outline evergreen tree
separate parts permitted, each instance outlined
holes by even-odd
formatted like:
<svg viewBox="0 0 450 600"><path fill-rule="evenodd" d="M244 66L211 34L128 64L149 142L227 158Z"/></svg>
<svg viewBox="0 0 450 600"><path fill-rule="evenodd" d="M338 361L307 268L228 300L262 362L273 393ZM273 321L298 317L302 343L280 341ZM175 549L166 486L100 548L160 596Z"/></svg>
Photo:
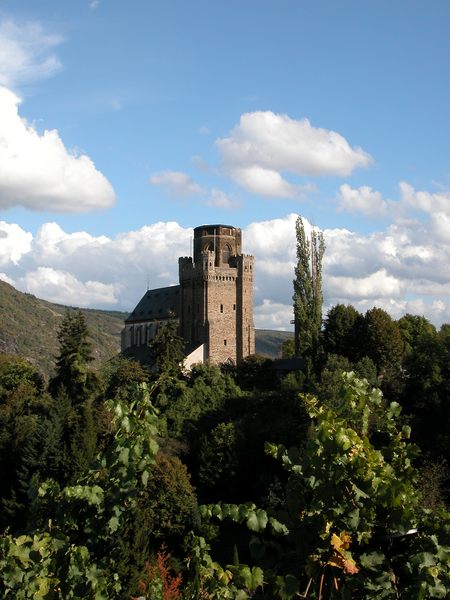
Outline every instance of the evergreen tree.
<svg viewBox="0 0 450 600"><path fill-rule="evenodd" d="M0 490L0 530L8 526L12 530L20 529L26 522L29 501L28 494L31 481L40 481L48 475L53 464L50 454L53 450L57 455L60 439L55 440L52 414L55 408L53 399L43 390L43 379L33 366L24 359L15 355L0 354L0 471L2 475Z"/></svg>
<svg viewBox="0 0 450 600"><path fill-rule="evenodd" d="M322 305L323 301L322 288L322 260L325 249L323 234L313 228L308 239L305 232L305 228L301 217L298 217L296 223L297 253L297 264L295 269L294 290L295 349L296 355L304 359L307 376L311 375L317 361L322 320Z"/></svg>
<svg viewBox="0 0 450 600"><path fill-rule="evenodd" d="M91 343L88 341L89 333L82 311L67 311L57 335L59 343L59 354L56 361L56 374L50 383L50 392L55 394L62 385L74 402L78 399L83 400L93 384L94 377L88 368L89 363L93 360Z"/></svg>
<svg viewBox="0 0 450 600"><path fill-rule="evenodd" d="M56 376L51 380L49 388L51 393L61 403L62 428L63 432L62 441L62 459L60 463L62 469L59 475L60 482L72 482L80 474L84 471L95 455L97 439L97 434L94 423L93 395L97 379L95 374L89 370L89 364L93 359L88 329L82 312L78 310L66 313L58 333L59 353L56 364Z"/></svg>
<svg viewBox="0 0 450 600"><path fill-rule="evenodd" d="M157 375L176 376L181 374L184 355L184 345L183 340L178 334L176 321L172 319L165 323L161 328L155 338L149 345L153 355L154 365L154 369Z"/></svg>

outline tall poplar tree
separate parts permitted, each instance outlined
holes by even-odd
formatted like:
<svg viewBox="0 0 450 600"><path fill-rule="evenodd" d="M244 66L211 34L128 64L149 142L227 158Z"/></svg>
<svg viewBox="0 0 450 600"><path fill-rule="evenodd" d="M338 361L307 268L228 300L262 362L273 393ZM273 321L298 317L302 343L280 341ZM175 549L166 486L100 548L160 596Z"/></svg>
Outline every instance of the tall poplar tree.
<svg viewBox="0 0 450 600"><path fill-rule="evenodd" d="M322 286L322 261L325 249L323 234L315 229L307 236L302 218L298 216L296 223L297 255L297 264L295 268L294 293L295 350L296 356L303 358L305 362L305 371L310 374L315 365L318 353L322 318L322 305L323 301Z"/></svg>

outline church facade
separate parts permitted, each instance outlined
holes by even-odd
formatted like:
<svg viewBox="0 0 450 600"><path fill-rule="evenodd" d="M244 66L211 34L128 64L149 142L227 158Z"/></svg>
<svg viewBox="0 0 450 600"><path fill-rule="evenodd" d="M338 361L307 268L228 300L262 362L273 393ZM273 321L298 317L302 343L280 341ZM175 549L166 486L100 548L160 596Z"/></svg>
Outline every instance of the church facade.
<svg viewBox="0 0 450 600"><path fill-rule="evenodd" d="M122 351L127 351L148 345L155 337L161 327L171 319L177 319L179 335L185 340L185 366L198 362L209 362L217 364L225 362L237 363L247 356L255 353L255 336L253 320L253 277L254 257L242 253L242 233L240 229L227 225L201 225L194 229L193 257L179 257L179 285L147 291L134 310L126 319L122 337Z"/></svg>

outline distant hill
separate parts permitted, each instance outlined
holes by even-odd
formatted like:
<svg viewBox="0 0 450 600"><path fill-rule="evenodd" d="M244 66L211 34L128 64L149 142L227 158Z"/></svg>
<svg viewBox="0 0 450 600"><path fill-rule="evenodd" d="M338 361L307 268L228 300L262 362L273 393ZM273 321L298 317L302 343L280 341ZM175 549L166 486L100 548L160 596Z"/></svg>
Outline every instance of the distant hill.
<svg viewBox="0 0 450 600"><path fill-rule="evenodd" d="M282 343L289 339L292 339L294 335L293 332L270 330L257 330L255 332L255 347L256 353L273 359L282 357L280 355Z"/></svg>
<svg viewBox="0 0 450 600"><path fill-rule="evenodd" d="M46 377L51 376L54 366L54 360L58 352L57 333L63 316L68 309L73 308L41 300L30 294L20 292L7 283L0 280L0 352L20 354L35 364ZM117 354L120 350L120 335L124 320L128 314L124 312L82 308L91 337L95 362L100 363ZM256 352L271 358L278 358L281 344L292 336L292 332L283 332L267 330L256 330Z"/></svg>
<svg viewBox="0 0 450 600"><path fill-rule="evenodd" d="M10 285L0 280L0 351L19 354L25 357L38 367L44 375L49 376L52 372L54 364L54 359L58 352L57 334L62 318L69 307L52 303L39 299L32 295L20 292ZM127 314L122 312L87 309L80 309L84 315L91 335L91 339L95 361L100 362L110 358L120 351L120 333L123 326L123 321Z"/></svg>

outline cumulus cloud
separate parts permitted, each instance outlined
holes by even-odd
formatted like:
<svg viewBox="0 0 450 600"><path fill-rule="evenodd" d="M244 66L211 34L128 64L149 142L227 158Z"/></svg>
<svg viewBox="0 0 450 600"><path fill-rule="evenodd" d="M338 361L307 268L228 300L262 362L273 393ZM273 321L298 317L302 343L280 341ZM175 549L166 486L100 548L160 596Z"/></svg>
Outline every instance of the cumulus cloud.
<svg viewBox="0 0 450 600"><path fill-rule="evenodd" d="M0 221L0 266L18 264L21 258L31 250L31 245L33 237L31 233L24 231L18 224L9 224L3 221Z"/></svg>
<svg viewBox="0 0 450 600"><path fill-rule="evenodd" d="M425 191L416 191L411 185L406 182L401 182L399 185L401 197L401 201L407 208L429 214L443 213L450 218L450 193L432 193Z"/></svg>
<svg viewBox="0 0 450 600"><path fill-rule="evenodd" d="M0 85L14 88L20 85L30 83L51 76L60 70L62 66L58 58L52 51L57 46L64 40L60 35L46 33L40 24L35 22L28 22L17 24L12 19L0 21Z"/></svg>
<svg viewBox="0 0 450 600"><path fill-rule="evenodd" d="M296 187L285 180L277 170L266 168L256 165L245 167L233 167L232 172L233 179L241 186L251 193L267 197L294 197L296 194Z"/></svg>
<svg viewBox="0 0 450 600"><path fill-rule="evenodd" d="M26 250L19 259L10 252L9 260L1 265L5 275L16 282L20 290L32 293L47 300L75 305L107 307L113 304L124 310L130 310L148 287L162 287L178 283L178 257L188 255L192 230L183 228L173 222L159 222L136 230L120 234L111 239L105 236L93 236L85 232L65 233L57 223L46 223L38 231L34 237L17 226L10 226L8 246L19 248L21 243L27 242Z"/></svg>
<svg viewBox="0 0 450 600"><path fill-rule="evenodd" d="M356 298L362 298L371 299L388 296L391 297L397 297L401 294L402 288L400 281L393 276L388 274L386 269L381 269L365 277L352 277L334 276L332 275L327 278L327 291L331 296L340 297L344 297L352 301Z"/></svg>
<svg viewBox="0 0 450 600"><path fill-rule="evenodd" d="M41 298L46 297L57 303L85 307L93 305L113 305L117 303L114 286L113 284L106 284L96 281L89 281L81 282L71 274L65 271L56 270L49 267L38 267L35 271L27 272L18 282L19 286L23 287L29 292Z"/></svg>
<svg viewBox="0 0 450 600"><path fill-rule="evenodd" d="M150 178L150 183L154 185L159 185L172 197L185 197L202 193L203 191L202 187L192 179L192 177L185 173L177 171L165 171L163 172L153 174Z"/></svg>
<svg viewBox="0 0 450 600"><path fill-rule="evenodd" d="M264 195L285 197L296 196L297 189L283 177L282 173L288 173L298 176L321 176L325 175L344 176L351 174L354 169L369 165L372 161L371 156L360 148L352 148L344 137L333 131L313 127L307 119L295 120L286 115L275 114L269 110L242 114L239 124L234 127L228 137L216 140L216 145L221 153L224 169L238 183L250 192Z"/></svg>
<svg viewBox="0 0 450 600"><path fill-rule="evenodd" d="M0 208L4 209L16 206L21 206L34 211L46 210L56 212L83 212L111 207L115 201L114 189L102 173L98 171L90 158L85 155L78 155L66 149L56 130L45 130L41 136L35 128L19 116L18 109L20 101L16 95L5 87L0 87Z"/></svg>
<svg viewBox="0 0 450 600"><path fill-rule="evenodd" d="M399 185L399 198L395 200L385 199L380 192L374 190L368 186L362 186L358 188L353 188L347 184L342 185L337 196L337 210L353 213L359 213L367 216L388 217L395 221L404 220L420 214L436 219L440 219L440 215L450 218L450 192L431 193L426 191L417 191L407 182L401 181ZM445 230L445 238L449 234Z"/></svg>
<svg viewBox="0 0 450 600"><path fill-rule="evenodd" d="M387 216L389 209L389 205L388 201L384 199L381 193L373 190L368 186L363 186L357 189L351 188L348 184L344 184L340 188L338 195L338 210L353 213L360 213L370 217L374 216L379 217Z"/></svg>
<svg viewBox="0 0 450 600"><path fill-rule="evenodd" d="M13 282L22 290L50 300L66 304L131 310L148 287L162 287L178 283L178 257L190 255L192 228L184 228L175 222L159 222L109 238L105 236L93 236L85 232L66 233L57 223L45 223L34 236L16 225L2 222L0 226L0 266L3 279ZM450 261L450 245L430 235L429 224L413 221L401 224L392 224L383 231L363 235L346 229L327 229L323 231L327 247L323 263L323 284L326 309L339 302L350 303L363 313L374 306L384 308L396 319L406 312L424 315L435 323L450 322L450 282L448 276L448 265ZM282 218L251 223L243 232L244 252L255 256L255 325L260 328L287 329L291 328L294 268L296 260L295 213ZM307 235L311 228L310 223L304 219Z"/></svg>

